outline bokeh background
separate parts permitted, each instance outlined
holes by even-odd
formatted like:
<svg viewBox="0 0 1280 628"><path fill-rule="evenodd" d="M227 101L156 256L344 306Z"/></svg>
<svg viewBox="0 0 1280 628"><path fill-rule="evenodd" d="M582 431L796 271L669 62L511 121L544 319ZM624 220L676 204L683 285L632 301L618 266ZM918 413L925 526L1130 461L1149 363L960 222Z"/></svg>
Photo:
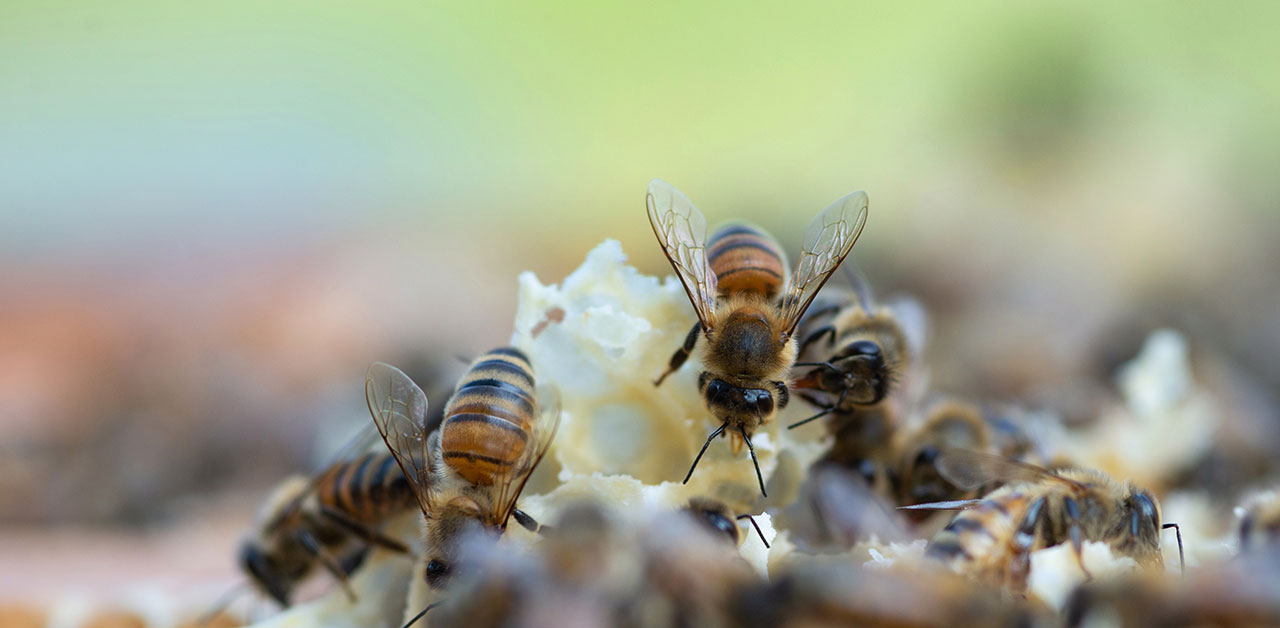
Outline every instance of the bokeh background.
<svg viewBox="0 0 1280 628"><path fill-rule="evenodd" d="M601 3L29 2L0 3L0 556L0 597L11 600L106 599L185 594L198 598L233 581L233 548L266 490L286 473L312 468L364 421L363 372L372 360L393 361L444 390L467 357L508 340L520 270L556 282L603 238L616 238L645 272L667 273L643 214L647 180L661 176L686 192L712 220L739 216L764 224L794 251L807 220L830 201L856 188L869 191L872 214L853 256L880 294L911 293L923 300L934 323L928 358L937 389L1051 409L1069 421L1088 421L1114 397L1109 376L1153 328L1170 325L1189 334L1197 374L1236 409L1217 460L1197 482L1260 478L1279 446L1275 397L1280 381L1280 121L1280 5L1272 3L792 3L765 8L733 3Z"/></svg>

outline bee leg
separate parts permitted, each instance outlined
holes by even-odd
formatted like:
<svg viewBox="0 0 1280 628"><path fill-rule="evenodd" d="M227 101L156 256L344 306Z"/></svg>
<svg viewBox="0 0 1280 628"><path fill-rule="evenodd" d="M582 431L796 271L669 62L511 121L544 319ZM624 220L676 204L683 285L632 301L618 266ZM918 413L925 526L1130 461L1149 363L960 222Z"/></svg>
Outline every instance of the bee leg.
<svg viewBox="0 0 1280 628"><path fill-rule="evenodd" d="M522 527L531 532L544 535L549 533L553 530L548 526L544 526L540 524L529 515L516 507L511 514Z"/></svg>
<svg viewBox="0 0 1280 628"><path fill-rule="evenodd" d="M691 476L693 471L708 447L711 441L722 434L728 425L727 423L724 423L710 434L695 459L682 483L683 484L687 484Z"/></svg>
<svg viewBox="0 0 1280 628"><path fill-rule="evenodd" d="M341 565L318 541L311 533L304 531L299 534L299 539L304 548L319 560L322 566L338 580L352 603L357 602L357 597L350 584L347 574L343 572Z"/></svg>
<svg viewBox="0 0 1280 628"><path fill-rule="evenodd" d="M832 325L826 325L812 332L802 340L799 345L798 353L803 354L808 347L821 339L824 334L828 335L828 346L833 345L837 334L836 328Z"/></svg>
<svg viewBox="0 0 1280 628"><path fill-rule="evenodd" d="M327 506L322 506L320 510L323 515L343 528L359 537L371 545L376 545L395 552L408 554L409 550L404 544L377 531L339 511Z"/></svg>
<svg viewBox="0 0 1280 628"><path fill-rule="evenodd" d="M1030 568L1030 553L1036 539L1036 531L1045 512L1046 497L1040 497L1030 504L1011 542L1010 579L1013 590L1021 592L1025 591Z"/></svg>
<svg viewBox="0 0 1280 628"><path fill-rule="evenodd" d="M763 496L767 498L767 493L765 489L765 484L763 480L762 474L757 461L753 446L744 428L739 427L739 431L748 448L757 476L762 493Z"/></svg>
<svg viewBox="0 0 1280 628"><path fill-rule="evenodd" d="M1071 496L1064 499L1065 509L1068 517L1069 527L1069 536L1079 567L1085 576L1086 580L1092 580L1092 576L1088 569L1084 566L1082 540L1081 514L1077 503Z"/></svg>
<svg viewBox="0 0 1280 628"><path fill-rule="evenodd" d="M701 322L699 321L692 327L683 344L671 357L668 368L655 380L654 385L659 386L668 375L677 370L684 364L695 347L699 333L701 329Z"/></svg>
<svg viewBox="0 0 1280 628"><path fill-rule="evenodd" d="M822 417L835 411L842 406L847 396L849 389L845 388L836 403L828 407L826 407L820 412L812 416L792 424L788 426L788 429L793 429ZM807 401L809 400L806 396Z"/></svg>

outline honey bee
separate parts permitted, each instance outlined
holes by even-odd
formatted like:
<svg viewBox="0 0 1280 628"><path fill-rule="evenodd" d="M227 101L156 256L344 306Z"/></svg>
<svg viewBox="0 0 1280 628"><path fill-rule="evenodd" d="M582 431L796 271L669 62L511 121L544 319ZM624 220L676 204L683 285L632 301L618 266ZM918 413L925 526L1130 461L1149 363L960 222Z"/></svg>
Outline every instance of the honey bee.
<svg viewBox="0 0 1280 628"><path fill-rule="evenodd" d="M288 606L295 587L319 565L335 577L354 601L354 595L347 582L347 577L363 555L355 550L375 545L400 553L408 553L404 544L383 534L378 528L389 519L413 507L414 501L408 482L390 454L370 452L355 458L334 463L312 478L294 476L281 483L263 507L254 533L241 546L239 562L255 586L283 606Z"/></svg>
<svg viewBox="0 0 1280 628"><path fill-rule="evenodd" d="M1237 510L1240 520L1238 531L1239 543L1239 550L1241 554L1264 551L1280 552L1280 494L1273 490L1259 493L1252 496Z"/></svg>
<svg viewBox="0 0 1280 628"><path fill-rule="evenodd" d="M972 497L975 492L957 487L944 477L935 464L939 455L944 451L955 449L996 453L991 450L992 442L991 430L980 409L969 403L949 399L930 408L923 424L900 438L895 448L894 475L898 504L911 504L954 500Z"/></svg>
<svg viewBox="0 0 1280 628"><path fill-rule="evenodd" d="M928 544L926 555L946 562L959 571L979 575L1007 585L1014 591L1025 591L1032 552L1069 541L1084 572L1082 547L1085 540L1107 543L1116 554L1133 558L1140 566L1163 567L1159 544L1160 529L1178 526L1172 522L1161 526L1156 499L1147 491L1126 483L1122 484L1095 470L1068 470L1054 471L992 455L962 450L950 450L940 454L935 464L943 476L962 489L972 489L991 482L1007 483L981 499L908 506L904 509L964 509Z"/></svg>
<svg viewBox="0 0 1280 628"><path fill-rule="evenodd" d="M685 484L712 440L728 431L736 455L745 443L752 457L762 494L768 496L750 438L756 429L770 420L790 399L786 381L797 355L797 325L815 296L851 250L866 223L867 194L858 191L841 198L821 212L807 228L799 261L784 287L788 264L784 253L774 239L756 226L729 223L706 240L706 219L687 197L665 182L656 179L650 183L645 203L653 231L686 291L698 319L654 385L682 366L696 346L700 331L705 338L698 389L708 410L720 424L708 437L685 477Z"/></svg>
<svg viewBox="0 0 1280 628"><path fill-rule="evenodd" d="M805 361L797 362L795 366L815 367L793 382L799 397L820 408L820 413L787 426L792 429L833 413L850 413L876 406L888 398L911 367L923 341L925 321L923 309L914 300L902 299L888 306L875 305L869 286L860 273L851 272L852 289L831 292L800 324L800 355ZM824 401L809 395L809 390L831 398Z"/></svg>
<svg viewBox="0 0 1280 628"><path fill-rule="evenodd" d="M516 508L516 502L528 478L547 451L559 423L559 398L551 388L537 389L532 367L527 357L517 349L506 347L493 350L477 358L464 374L446 406L442 428L428 435L423 424L429 402L420 388L399 369L384 363L374 363L368 371L365 392L373 420L392 455L401 466L425 518L424 536L425 580L432 590L444 589L459 558L460 538L473 530L501 536L511 516L532 532L540 528L532 518Z"/></svg>
<svg viewBox="0 0 1280 628"><path fill-rule="evenodd" d="M755 627L861 626L891 628L924 628L954 626L1057 626L1057 619L1051 610L1036 600L1009 599L998 590L946 571L893 567L871 570L843 561L826 562L793 562L770 574L769 580L739 589L733 597L729 625Z"/></svg>
<svg viewBox="0 0 1280 628"><path fill-rule="evenodd" d="M741 514L734 516L730 508L724 503L714 499L705 497L692 497L683 510L692 516L694 520L704 525L714 534L722 535L728 538L736 548L741 544L742 538L736 522L745 519L749 521L757 533L765 548L771 548L759 526L750 514Z"/></svg>

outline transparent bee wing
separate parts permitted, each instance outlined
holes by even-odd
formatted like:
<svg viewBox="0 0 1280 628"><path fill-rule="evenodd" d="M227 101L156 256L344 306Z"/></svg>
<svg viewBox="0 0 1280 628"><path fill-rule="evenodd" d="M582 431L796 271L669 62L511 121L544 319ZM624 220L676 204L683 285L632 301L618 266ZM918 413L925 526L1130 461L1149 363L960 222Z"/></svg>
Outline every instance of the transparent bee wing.
<svg viewBox="0 0 1280 628"><path fill-rule="evenodd" d="M792 335L802 316L818 292L849 253L865 226L868 210L868 200L865 192L855 192L839 199L825 209L811 222L806 231L803 247L783 301L783 327Z"/></svg>
<svg viewBox="0 0 1280 628"><path fill-rule="evenodd" d="M1044 468L994 455L962 449L952 449L940 453L935 462L936 468L943 477L959 488L969 491L994 482L1003 483L1032 483L1050 480L1081 488L1079 484L1071 480L1059 476Z"/></svg>
<svg viewBox="0 0 1280 628"><path fill-rule="evenodd" d="M432 512L430 489L431 470L427 431L425 421L429 403L424 392L402 371L386 363L378 362L370 366L366 379L366 398L373 421L387 446L404 473L425 516L430 517Z"/></svg>
<svg viewBox="0 0 1280 628"><path fill-rule="evenodd" d="M716 279L707 262L705 247L707 232L705 218L686 196L664 181L656 179L650 182L646 196L646 205L651 226L665 254L684 287L704 330L709 332L714 326L714 318L716 294Z"/></svg>
<svg viewBox="0 0 1280 628"><path fill-rule="evenodd" d="M889 301L888 305L903 332L907 342L907 348L912 359L912 362L916 362L923 352L928 337L928 317L923 305L915 298L907 296L897 296Z"/></svg>
<svg viewBox="0 0 1280 628"><path fill-rule="evenodd" d="M495 478L493 488L495 497L492 501L494 511L489 513L491 525L504 526L515 509L516 502L530 476L547 452L559 425L561 414L561 403L558 390L551 386L541 386L538 391L538 404L536 420L528 431L529 437L522 457L506 472Z"/></svg>

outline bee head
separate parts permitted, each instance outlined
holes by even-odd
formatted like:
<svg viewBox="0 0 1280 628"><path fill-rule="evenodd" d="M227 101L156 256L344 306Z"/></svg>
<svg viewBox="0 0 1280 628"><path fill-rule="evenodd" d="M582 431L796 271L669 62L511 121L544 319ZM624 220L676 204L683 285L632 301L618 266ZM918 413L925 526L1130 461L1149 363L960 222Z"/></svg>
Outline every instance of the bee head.
<svg viewBox="0 0 1280 628"><path fill-rule="evenodd" d="M754 416L763 417L770 417L775 411L774 394L769 389L739 387L712 376L705 372L700 379L700 386L709 409L718 417Z"/></svg>
<svg viewBox="0 0 1280 628"><path fill-rule="evenodd" d="M735 521L728 516L722 506L713 501L695 498L691 500L686 509L698 522L715 534L723 535L729 539L736 545L739 540L739 530Z"/></svg>
<svg viewBox="0 0 1280 628"><path fill-rule="evenodd" d="M835 385L825 389L831 391L843 391L848 388L849 399L854 403L866 405L878 403L887 396L891 383L891 377L882 347L874 341L864 339L854 341L845 346L838 357L833 362L840 377L837 385L834 377L830 383Z"/></svg>
<svg viewBox="0 0 1280 628"><path fill-rule="evenodd" d="M249 575L254 584L282 606L288 607L293 583L293 579L286 575L269 553L254 540L248 540L243 543L240 549L239 558L240 567Z"/></svg>

